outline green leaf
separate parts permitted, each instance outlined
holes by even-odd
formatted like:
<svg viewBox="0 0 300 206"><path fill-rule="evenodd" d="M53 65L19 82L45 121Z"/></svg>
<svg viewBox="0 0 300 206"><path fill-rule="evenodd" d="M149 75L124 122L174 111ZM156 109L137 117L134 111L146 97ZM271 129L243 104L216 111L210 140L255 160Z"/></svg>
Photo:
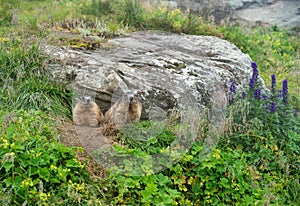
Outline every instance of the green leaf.
<svg viewBox="0 0 300 206"><path fill-rule="evenodd" d="M181 196L181 193L179 191L172 189L168 188L167 191L170 195L171 197L176 198Z"/></svg>
<svg viewBox="0 0 300 206"><path fill-rule="evenodd" d="M51 178L50 181L50 183L60 183L60 181L59 180L55 178Z"/></svg>
<svg viewBox="0 0 300 206"><path fill-rule="evenodd" d="M220 186L224 187L225 188L230 188L228 183L228 179L226 178L221 178L220 181Z"/></svg>
<svg viewBox="0 0 300 206"><path fill-rule="evenodd" d="M146 189L147 190L151 191L152 193L156 193L158 190L157 185L153 183L149 183L151 184L147 184Z"/></svg>
<svg viewBox="0 0 300 206"><path fill-rule="evenodd" d="M48 182L50 177L50 173L48 168L39 168L38 171L38 173L40 177L41 178Z"/></svg>
<svg viewBox="0 0 300 206"><path fill-rule="evenodd" d="M8 173L12 167L13 165L9 159L8 161L6 161L3 165L3 166L5 169L6 173Z"/></svg>
<svg viewBox="0 0 300 206"><path fill-rule="evenodd" d="M143 198L142 197L142 202L148 202L152 197L152 195L151 191L146 190L142 190L144 191L141 191L141 194Z"/></svg>
<svg viewBox="0 0 300 206"><path fill-rule="evenodd" d="M10 187L13 183L13 178L11 177L6 178L3 182L6 184L6 187Z"/></svg>
<svg viewBox="0 0 300 206"><path fill-rule="evenodd" d="M171 182L168 177L163 175L164 174L159 173L161 174L157 175L156 176L157 181L160 186L165 186L166 184Z"/></svg>

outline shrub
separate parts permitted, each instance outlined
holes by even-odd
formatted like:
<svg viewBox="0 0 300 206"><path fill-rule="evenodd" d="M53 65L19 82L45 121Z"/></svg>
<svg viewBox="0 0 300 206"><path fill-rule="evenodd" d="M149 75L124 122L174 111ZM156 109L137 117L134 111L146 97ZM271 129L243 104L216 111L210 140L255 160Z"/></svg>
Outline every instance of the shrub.
<svg viewBox="0 0 300 206"><path fill-rule="evenodd" d="M262 181L256 181L255 186L263 188L267 182L269 186L266 188L272 197L273 202L279 202L282 204L293 204L298 201L299 189L295 187L295 184L299 186L299 158L300 140L299 136L300 132L300 120L296 112L290 104L289 100L288 81L283 80L281 90L277 90L276 80L276 76L272 74L271 90L265 90L260 83L258 77L258 72L256 63L252 63L253 71L253 75L249 82L249 89L241 94L232 90L230 96L235 97L230 99L231 107L229 110L229 116L232 120L231 131L227 138L224 138L221 144L234 149L240 149L252 155L248 157L248 164L250 164L253 171L259 175L258 179L262 179ZM234 83L232 82L231 89ZM293 188L292 190L287 188ZM285 192L282 192L283 188ZM289 179L292 181L287 181Z"/></svg>
<svg viewBox="0 0 300 206"><path fill-rule="evenodd" d="M1 159L0 174L1 189L2 195L1 201L8 201L12 204L19 204L26 203L30 205L39 204L46 204L50 202L69 204L83 201L87 196L92 197L89 190L89 176L85 170L85 165L77 160L74 152L78 148L69 148L57 142L57 134L54 128L53 120L43 113L38 111L31 110L30 112L20 111L5 113L1 112L0 119L0 127L1 131L0 138L0 155Z"/></svg>
<svg viewBox="0 0 300 206"><path fill-rule="evenodd" d="M224 38L232 42L240 48L245 53L249 54L253 60L255 58L258 64L261 76L265 80L269 79L272 74L276 75L277 79L282 81L286 78L288 79L290 86L290 101L299 111L300 105L299 92L297 88L299 83L297 79L299 75L298 69L299 55L299 50L300 46L298 37L294 35L289 31L280 30L278 27L268 28L262 28L260 27L251 29L243 28L239 26L234 27L228 27L224 32ZM266 83L269 89L271 86L269 82Z"/></svg>

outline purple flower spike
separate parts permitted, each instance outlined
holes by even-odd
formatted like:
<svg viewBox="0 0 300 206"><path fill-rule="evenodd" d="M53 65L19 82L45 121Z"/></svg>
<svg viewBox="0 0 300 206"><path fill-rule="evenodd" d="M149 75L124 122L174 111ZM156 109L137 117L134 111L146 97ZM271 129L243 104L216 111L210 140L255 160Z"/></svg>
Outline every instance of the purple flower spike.
<svg viewBox="0 0 300 206"><path fill-rule="evenodd" d="M258 77L258 73L257 66L256 62L252 62L251 64L253 69L252 77L251 77L250 81L249 85L250 83L250 88L254 88L254 87L256 83L256 81Z"/></svg>
<svg viewBox="0 0 300 206"><path fill-rule="evenodd" d="M258 76L258 72L257 68L253 68L253 75L255 82L257 80Z"/></svg>
<svg viewBox="0 0 300 206"><path fill-rule="evenodd" d="M232 78L230 88L231 93L233 93L233 95L236 91L236 88L234 80Z"/></svg>
<svg viewBox="0 0 300 206"><path fill-rule="evenodd" d="M251 62L251 65L253 69L257 69L257 63L255 62Z"/></svg>
<svg viewBox="0 0 300 206"><path fill-rule="evenodd" d="M256 99L260 99L261 95L261 93L260 89L256 89L254 92L254 98Z"/></svg>
<svg viewBox="0 0 300 206"><path fill-rule="evenodd" d="M274 102L272 102L270 106L270 111L271 113L275 113L276 111L276 103Z"/></svg>
<svg viewBox="0 0 300 206"><path fill-rule="evenodd" d="M249 83L250 87L250 88L254 88L255 84L255 80L252 75L252 78L251 78Z"/></svg>
<svg viewBox="0 0 300 206"><path fill-rule="evenodd" d="M246 92L243 91L241 95L241 97L243 100L246 96Z"/></svg>
<svg viewBox="0 0 300 206"><path fill-rule="evenodd" d="M271 77L272 81L272 84L271 89L273 93L275 91L276 83L276 77L273 73Z"/></svg>
<svg viewBox="0 0 300 206"><path fill-rule="evenodd" d="M287 103L288 95L288 82L285 78L285 80L283 80L282 85L282 92L283 102Z"/></svg>

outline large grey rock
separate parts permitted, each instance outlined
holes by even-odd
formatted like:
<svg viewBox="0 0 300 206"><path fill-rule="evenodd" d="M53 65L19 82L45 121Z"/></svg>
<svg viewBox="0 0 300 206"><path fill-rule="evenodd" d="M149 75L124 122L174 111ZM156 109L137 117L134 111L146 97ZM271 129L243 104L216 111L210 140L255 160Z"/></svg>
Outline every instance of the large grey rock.
<svg viewBox="0 0 300 206"><path fill-rule="evenodd" d="M131 33L128 36L112 39L107 42L100 48L94 51L76 50L64 47L60 48L51 46L47 46L46 52L52 56L52 60L49 66L54 78L58 78L65 81L71 81L73 90L80 93L94 93L98 104L104 112L107 110L120 94L120 90L133 89L143 90L141 98L143 105L143 109L142 118L148 118L152 110L157 110L162 114L175 107L182 107L196 104L199 109L210 106L213 96L215 97L217 93L223 94L225 90L223 84L227 88L231 79L235 80L238 89L245 89L248 87L249 79L252 74L251 61L250 57L246 54L242 53L235 45L219 38L211 36L180 35L156 31L143 31Z"/></svg>

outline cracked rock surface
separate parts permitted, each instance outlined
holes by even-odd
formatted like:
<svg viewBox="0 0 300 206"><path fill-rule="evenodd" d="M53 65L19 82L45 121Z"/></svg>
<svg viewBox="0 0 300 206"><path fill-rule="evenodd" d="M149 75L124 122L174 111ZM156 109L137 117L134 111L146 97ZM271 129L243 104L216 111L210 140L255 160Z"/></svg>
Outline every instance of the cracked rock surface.
<svg viewBox="0 0 300 206"><path fill-rule="evenodd" d="M87 94L94 95L103 112L107 111L113 102L119 97L123 90L133 89L142 91L141 98L143 105L142 119L149 118L151 110L159 110L162 114L175 107L179 107L183 108L189 105L196 105L199 109L210 106L212 101L212 97L218 98L219 94L224 96L232 78L234 79L238 89L245 89L248 87L249 79L252 74L251 61L250 57L242 52L233 44L215 37L209 36L180 35L157 31L141 31L132 33L127 36L112 39L107 42L100 48L93 51L77 50L65 47L60 48L48 45L44 51L52 56L49 68L54 78L70 82L76 94Z"/></svg>

